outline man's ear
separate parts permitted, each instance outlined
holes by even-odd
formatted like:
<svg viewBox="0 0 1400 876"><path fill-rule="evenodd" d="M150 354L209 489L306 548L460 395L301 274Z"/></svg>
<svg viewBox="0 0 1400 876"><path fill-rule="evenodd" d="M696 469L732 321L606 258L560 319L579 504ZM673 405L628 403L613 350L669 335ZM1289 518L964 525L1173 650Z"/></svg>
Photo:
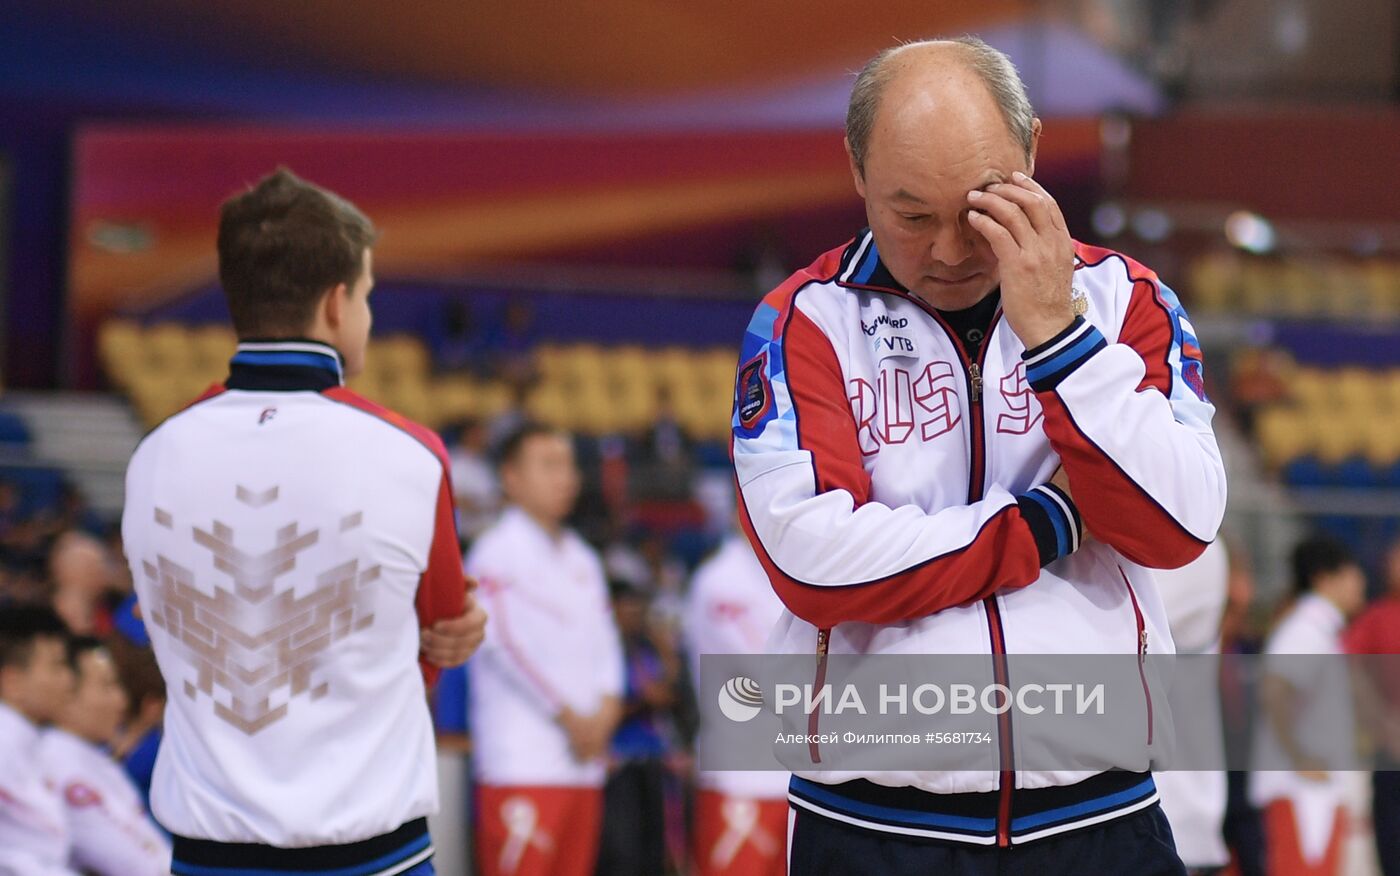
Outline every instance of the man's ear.
<svg viewBox="0 0 1400 876"><path fill-rule="evenodd" d="M855 188L860 197L864 199L866 194L863 173L853 153L849 140L843 137L843 143L846 153Z"/></svg>
<svg viewBox="0 0 1400 876"><path fill-rule="evenodd" d="M338 330L347 311L349 289L346 283L341 283L329 290L325 295L322 301L322 307L327 326L333 330Z"/></svg>
<svg viewBox="0 0 1400 876"><path fill-rule="evenodd" d="M1039 118L1032 119L1030 152L1028 158L1028 176L1034 177L1035 173L1035 160L1039 141L1043 126Z"/></svg>

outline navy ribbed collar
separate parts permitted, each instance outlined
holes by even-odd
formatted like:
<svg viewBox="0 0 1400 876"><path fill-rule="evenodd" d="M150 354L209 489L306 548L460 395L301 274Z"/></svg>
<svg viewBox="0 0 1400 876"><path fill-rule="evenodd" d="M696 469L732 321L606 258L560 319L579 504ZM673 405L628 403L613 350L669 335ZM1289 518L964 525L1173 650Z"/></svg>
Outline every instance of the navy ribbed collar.
<svg viewBox="0 0 1400 876"><path fill-rule="evenodd" d="M299 339L252 339L241 341L230 363L229 377L225 384L228 389L268 391L319 391L344 384L344 370L342 357L333 347L320 341Z"/></svg>

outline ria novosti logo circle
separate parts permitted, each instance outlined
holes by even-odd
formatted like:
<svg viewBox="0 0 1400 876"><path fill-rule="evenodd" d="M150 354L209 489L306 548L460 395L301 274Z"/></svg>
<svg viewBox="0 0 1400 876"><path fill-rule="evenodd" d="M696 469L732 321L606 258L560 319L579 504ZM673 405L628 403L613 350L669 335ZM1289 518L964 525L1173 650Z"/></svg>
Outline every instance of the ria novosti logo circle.
<svg viewBox="0 0 1400 876"><path fill-rule="evenodd" d="M763 702L761 689L757 682L747 677L740 676L731 679L722 686L718 696L718 703L721 710L726 717L735 722L748 722L760 713Z"/></svg>

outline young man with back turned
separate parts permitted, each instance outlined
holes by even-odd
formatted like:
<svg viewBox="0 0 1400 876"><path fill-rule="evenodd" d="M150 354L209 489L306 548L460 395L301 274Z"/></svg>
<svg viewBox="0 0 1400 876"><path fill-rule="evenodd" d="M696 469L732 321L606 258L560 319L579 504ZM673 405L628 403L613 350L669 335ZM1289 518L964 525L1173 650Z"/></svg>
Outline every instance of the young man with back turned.
<svg viewBox="0 0 1400 876"><path fill-rule="evenodd" d="M281 169L223 205L218 238L220 276L240 342L225 383L155 429L137 448L127 474L123 535L144 617L170 695L151 796L154 815L174 836L174 873L207 876L262 873L428 874L433 870L425 817L437 808L435 747L424 687L439 666L461 664L480 642L485 623L460 568L446 453L436 434L347 390L342 382L362 368L371 322L373 226L352 204Z"/></svg>

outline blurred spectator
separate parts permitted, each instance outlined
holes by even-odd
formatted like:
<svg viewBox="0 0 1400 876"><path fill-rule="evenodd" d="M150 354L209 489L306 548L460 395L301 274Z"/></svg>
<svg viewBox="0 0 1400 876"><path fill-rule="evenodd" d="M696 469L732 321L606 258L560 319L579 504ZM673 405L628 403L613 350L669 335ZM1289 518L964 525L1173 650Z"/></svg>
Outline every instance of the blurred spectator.
<svg viewBox="0 0 1400 876"><path fill-rule="evenodd" d="M482 324L476 319L469 300L461 298L453 298L444 303L441 319L433 324L435 337L431 338L437 366L448 371L467 370L480 374L487 372L489 364Z"/></svg>
<svg viewBox="0 0 1400 876"><path fill-rule="evenodd" d="M485 352L490 361L495 362L503 375L509 378L522 379L533 372L532 350L539 340L533 303L515 296L507 305L497 331L487 333L488 342Z"/></svg>
<svg viewBox="0 0 1400 876"><path fill-rule="evenodd" d="M647 566L647 579L651 586L651 617L654 623L665 628L665 634L671 636L678 635L682 623L684 611L684 589L686 574L685 566L668 551L666 538L659 533L649 533L640 546L640 554Z"/></svg>
<svg viewBox="0 0 1400 876"><path fill-rule="evenodd" d="M1237 354L1233 364L1231 383L1231 394L1237 416L1246 433L1252 434L1255 413L1261 407L1287 399L1289 395L1287 378L1294 367L1292 359L1286 351L1277 348L1265 347L1242 350Z"/></svg>
<svg viewBox="0 0 1400 876"><path fill-rule="evenodd" d="M48 540L51 536L51 519L40 510L26 509L22 490L9 480L0 480L0 561L10 572L9 592L16 601L32 601L36 595L34 585L36 578L42 578Z"/></svg>
<svg viewBox="0 0 1400 876"><path fill-rule="evenodd" d="M666 825L666 760L677 744L678 732L671 714L680 700L677 688L680 666L671 641L656 641L648 618L649 600L645 592L629 583L617 580L610 583L614 614L622 642L626 673L621 722L610 743L611 765L605 790L603 830L596 876L658 876L667 870Z"/></svg>
<svg viewBox="0 0 1400 876"><path fill-rule="evenodd" d="M0 479L0 542L6 542L14 530L23 523L24 519L21 515L21 495L18 487L9 480Z"/></svg>
<svg viewBox="0 0 1400 876"><path fill-rule="evenodd" d="M688 471L690 463L687 453L688 444L684 431L677 418L671 394L668 388L663 387L658 390L656 415L647 433L645 451L651 460L669 469Z"/></svg>
<svg viewBox="0 0 1400 876"><path fill-rule="evenodd" d="M693 876L781 876L786 872L787 789L790 776L785 772L699 771L692 848ZM704 654L762 654L770 632L782 614L782 605L752 549L743 535L731 534L718 551L695 570L685 614L685 638L691 653L693 671L697 679ZM715 716L713 702L701 711L699 750L703 751L708 719Z"/></svg>
<svg viewBox="0 0 1400 876"><path fill-rule="evenodd" d="M609 580L619 580L637 589L645 589L650 581L651 572L646 559L638 548L621 532L622 526L613 526L613 538L601 553Z"/></svg>
<svg viewBox="0 0 1400 876"><path fill-rule="evenodd" d="M525 411L529 395L537 383L529 374L513 377L506 377L505 383L510 396L510 403L504 410L498 413L488 421L486 446L497 453L507 440L528 423Z"/></svg>
<svg viewBox="0 0 1400 876"><path fill-rule="evenodd" d="M166 695L164 681L140 620L132 616L133 599L118 616L117 634L108 638L107 647L130 701L129 712L119 737L113 744L113 754L119 758L148 805L155 760L162 734Z"/></svg>
<svg viewBox="0 0 1400 876"><path fill-rule="evenodd" d="M473 540L494 521L500 506L499 486L488 458L488 429L478 420L468 420L460 424L449 450L452 483L461 537L469 543Z"/></svg>
<svg viewBox="0 0 1400 876"><path fill-rule="evenodd" d="M1227 804L1227 779L1224 770L1162 770L1154 776L1180 857L1192 876L1216 874L1230 861L1222 830ZM1219 653L1221 622L1228 599L1229 562L1223 538L1216 538L1197 559L1178 569L1156 571L1155 576L1178 655L1211 655ZM1201 662L1187 663L1175 682L1172 698L1193 706L1189 726L1178 725L1179 741L1190 738L1185 747L1198 762L1224 762L1224 747L1218 672L1203 673Z"/></svg>
<svg viewBox="0 0 1400 876"><path fill-rule="evenodd" d="M601 563L595 551L564 524L580 495L580 478L570 437L554 429L527 425L508 438L501 450L500 478L509 505L497 522L479 537L465 559L466 571L477 579L489 618L486 641L468 667L473 756L478 786L477 853L482 876L585 876L592 873L597 856L606 765L604 758L619 716L624 666Z"/></svg>
<svg viewBox="0 0 1400 876"><path fill-rule="evenodd" d="M69 660L78 680L72 694L59 711L54 727L44 732L40 746L40 756L47 778L54 783L65 804L71 841L70 862L76 867L95 876L169 876L172 847L151 821L140 793L109 751L126 716L129 700L112 659L99 640L80 636L69 641Z"/></svg>
<svg viewBox="0 0 1400 876"><path fill-rule="evenodd" d="M1336 658L1343 653L1341 635L1347 618L1362 609L1366 583L1361 569L1342 545L1318 536L1299 543L1292 554L1294 601L1268 639L1260 693L1264 713L1256 731L1256 770L1251 776L1251 801L1264 809L1268 874L1272 876L1335 876L1340 873L1348 814L1344 803L1345 777L1335 769L1339 749L1348 751L1354 740L1350 686L1345 664ZM1298 655L1317 655L1310 660Z"/></svg>
<svg viewBox="0 0 1400 876"><path fill-rule="evenodd" d="M1379 660L1361 665L1375 688L1375 702L1380 712L1376 722L1378 751L1372 781L1372 819L1379 858L1384 876L1398 876L1400 872L1400 674L1396 674L1397 658L1393 656L1386 660ZM1359 655L1400 655L1400 540L1396 540L1386 553L1383 569L1385 589L1382 595L1361 614L1345 633L1344 640L1347 652Z"/></svg>
<svg viewBox="0 0 1400 876"><path fill-rule="evenodd" d="M29 607L0 608L0 765L0 874L7 876L75 876L67 866L71 839L62 796L43 774L39 756L41 726L56 719L71 695L75 681L66 653L67 632L60 617L49 608Z"/></svg>
<svg viewBox="0 0 1400 876"><path fill-rule="evenodd" d="M1228 795L1223 834L1232 855L1233 869L1241 876L1265 876L1263 828L1259 810L1249 803L1248 771L1232 769L1227 775ZM1226 605L1221 622L1221 653L1225 655L1257 654L1263 644L1250 622L1255 590L1253 573L1247 550L1231 543L1228 550L1229 568ZM1251 706L1256 701L1252 677L1241 671L1244 662L1226 658L1221 665L1221 697L1227 762L1237 763L1246 758L1251 742L1254 715Z"/></svg>
<svg viewBox="0 0 1400 876"><path fill-rule="evenodd" d="M102 542L87 533L73 530L64 533L56 539L50 552L49 568L53 589L53 606L73 633L79 635L103 635L111 630L112 621L109 607L104 602L116 580L115 565Z"/></svg>
<svg viewBox="0 0 1400 876"><path fill-rule="evenodd" d="M60 488L59 504L56 513L55 526L59 531L78 530L97 536L102 535L105 528L101 519L90 507L80 489L65 477Z"/></svg>

